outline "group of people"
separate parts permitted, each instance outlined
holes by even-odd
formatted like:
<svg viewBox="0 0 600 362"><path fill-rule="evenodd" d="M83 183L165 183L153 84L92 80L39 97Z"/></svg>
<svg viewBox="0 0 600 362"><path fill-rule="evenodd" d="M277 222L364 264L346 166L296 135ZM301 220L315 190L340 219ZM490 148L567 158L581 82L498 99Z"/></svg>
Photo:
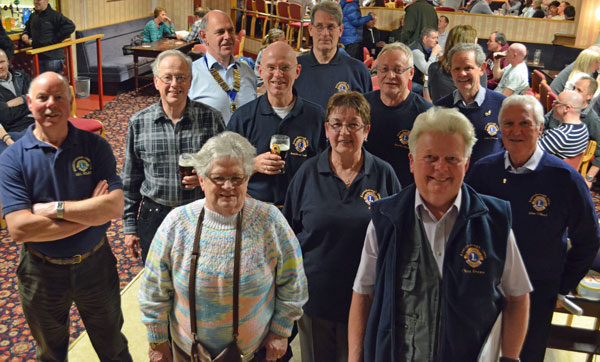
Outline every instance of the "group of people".
<svg viewBox="0 0 600 362"><path fill-rule="evenodd" d="M505 0L505 3L500 7L499 11L494 12L491 8L492 0L471 0L466 8L469 13L480 14L496 14L517 16L533 18L544 18L556 20L575 20L576 8L567 1L533 0L527 0L523 1L517 0Z"/></svg>
<svg viewBox="0 0 600 362"><path fill-rule="evenodd" d="M593 263L600 241L597 218L586 181L573 168L549 153L570 157L550 148L561 135L541 136L545 126L579 136L577 143L592 135L579 113L590 104L598 82L588 74L572 76L571 72L593 73L600 64L577 59L566 78L574 87L561 92L551 115L545 117L538 99L522 93L521 75L526 48L517 42L507 46L506 65L492 54L492 76L499 80L496 91L487 88L488 61L469 26L452 27L437 71L446 82L424 84L423 90L450 84L433 104L413 90L420 54L437 45L437 31L417 31L418 50L399 42L383 45L377 56L376 78L380 88L374 92L368 68L338 48L345 26L342 6L325 0L312 8L309 29L314 48L299 57L287 43L275 41L262 50L257 69L266 93L257 97L257 78L251 68L233 57L234 24L226 13L213 9L199 21L199 34L208 52L196 62L177 50L162 52L153 63L154 85L161 99L129 119L124 166L119 173L109 144L99 136L75 129L68 121L72 99L65 78L51 71L40 74L18 98L6 100L6 107L28 114L22 137L0 155L0 199L11 237L24 245L17 275L24 314L36 341L39 360L65 360L67 351L69 307L75 301L100 360L131 361L126 337L120 332L123 322L115 260L105 234L111 220L122 216L127 252L146 263L138 297L152 361L203 360L225 354L236 354L240 361L289 361L289 342L298 328L302 361L498 361L542 361L557 295L571 292ZM287 135L290 145L286 156L270 143L272 135ZM180 174L181 155L189 154L194 173ZM503 34L496 32L487 47L502 43ZM0 79L5 79L2 63L6 56L0 53Z"/></svg>

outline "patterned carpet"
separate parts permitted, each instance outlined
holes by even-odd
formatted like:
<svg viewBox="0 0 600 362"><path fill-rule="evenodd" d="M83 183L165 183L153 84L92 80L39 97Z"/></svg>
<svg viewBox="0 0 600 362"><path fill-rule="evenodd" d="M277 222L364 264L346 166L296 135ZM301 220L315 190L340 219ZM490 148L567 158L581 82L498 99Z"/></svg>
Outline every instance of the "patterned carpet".
<svg viewBox="0 0 600 362"><path fill-rule="evenodd" d="M35 354L35 342L31 336L22 312L17 292L16 273L21 247L10 238L6 229L1 229L0 234L0 361L9 361L13 362L34 360ZM141 94L136 96L135 92L123 93L105 105L105 109L101 111L97 110L84 117L98 119L104 123L106 136L112 147L120 170L123 163L128 120L134 114L140 110L158 101L158 95L151 87L147 87ZM107 233L113 251L118 261L121 288L125 287L142 268L141 263L126 256L123 242L122 223L120 219L112 223ZM77 338L84 328L76 310L73 306L71 316L71 341Z"/></svg>

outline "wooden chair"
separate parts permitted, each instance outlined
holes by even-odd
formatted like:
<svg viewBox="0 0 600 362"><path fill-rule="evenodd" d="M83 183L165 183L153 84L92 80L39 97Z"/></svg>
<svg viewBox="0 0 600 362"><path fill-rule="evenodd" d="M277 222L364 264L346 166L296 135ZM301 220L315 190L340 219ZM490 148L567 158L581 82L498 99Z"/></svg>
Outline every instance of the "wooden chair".
<svg viewBox="0 0 600 362"><path fill-rule="evenodd" d="M541 103L545 114L548 110L547 105L548 94L553 92L552 91L550 87L547 83L543 82L544 83L540 83L540 95L539 99Z"/></svg>
<svg viewBox="0 0 600 362"><path fill-rule="evenodd" d="M549 90L547 98L546 103L546 108L548 112L552 107L555 100L556 102L557 98L557 96L550 88L550 92Z"/></svg>
<svg viewBox="0 0 600 362"><path fill-rule="evenodd" d="M243 52L246 34L246 31L242 29L238 34L235 41L234 48L234 56L237 57L243 56Z"/></svg>
<svg viewBox="0 0 600 362"><path fill-rule="evenodd" d="M594 157L595 151L597 146L597 142L593 140L589 140L588 146L586 150L583 154L583 156L580 162L578 170L584 178L587 174L588 168L590 164Z"/></svg>
<svg viewBox="0 0 600 362"><path fill-rule="evenodd" d="M286 33L286 37L293 45L293 35L296 29L298 29L297 49L300 49L302 44L302 37L308 34L307 29L309 25L309 22L302 22L304 15L302 12L303 7L298 4L293 3L289 3L289 16L292 20L289 25L287 35ZM301 36L300 27L303 28Z"/></svg>
<svg viewBox="0 0 600 362"><path fill-rule="evenodd" d="M254 33L254 29L255 19L254 20L255 14L251 12L255 11L254 10L254 7L253 0L243 0L243 7L245 11L242 20L242 29L249 30L250 30L251 34L252 37ZM247 28L247 19L251 17L251 26Z"/></svg>
<svg viewBox="0 0 600 362"><path fill-rule="evenodd" d="M271 19L268 15L261 15L264 14L268 14L267 8L265 0L254 0L254 11L262 14L256 14L256 18L253 18L253 25L251 29L251 37L255 37L254 35L256 19L262 20L262 30L260 38L264 37L266 35L267 23L271 24L270 23Z"/></svg>
<svg viewBox="0 0 600 362"><path fill-rule="evenodd" d="M403 1L401 0L396 0L395 3L395 7L398 8L403 8L405 5Z"/></svg>
<svg viewBox="0 0 600 362"><path fill-rule="evenodd" d="M276 12L277 16L285 18L289 18L290 17L289 12L289 3L284 1L278 1L277 4L276 8ZM281 23L282 27L282 29L287 35L287 30L289 26L290 21L289 20L277 18L275 24L275 28L278 28Z"/></svg>
<svg viewBox="0 0 600 362"><path fill-rule="evenodd" d="M546 82L545 75L538 70L536 68L532 73L532 90L535 97L539 99L540 95L540 85L542 82Z"/></svg>
<svg viewBox="0 0 600 362"><path fill-rule="evenodd" d="M367 57L369 58L365 59L363 63L364 63L366 67L367 65L367 68L371 69L373 64L374 58L372 57Z"/></svg>
<svg viewBox="0 0 600 362"><path fill-rule="evenodd" d="M105 132L103 124L99 120L83 118L77 117L76 108L76 103L75 94L73 86L68 86L72 97L72 107L70 116L69 120L76 128L92 132L97 134L105 138Z"/></svg>
<svg viewBox="0 0 600 362"><path fill-rule="evenodd" d="M577 171L582 160L584 153L582 153L580 154L570 158L564 158L563 160L568 164L574 168Z"/></svg>
<svg viewBox="0 0 600 362"><path fill-rule="evenodd" d="M369 51L366 47L363 47L363 61L366 61L369 57L370 59L371 55Z"/></svg>

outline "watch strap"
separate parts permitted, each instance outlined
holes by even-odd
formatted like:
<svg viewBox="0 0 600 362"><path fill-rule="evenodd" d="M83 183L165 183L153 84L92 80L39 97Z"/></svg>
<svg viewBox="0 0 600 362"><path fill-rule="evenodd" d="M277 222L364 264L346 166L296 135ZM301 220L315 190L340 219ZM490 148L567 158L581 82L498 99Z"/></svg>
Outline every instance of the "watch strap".
<svg viewBox="0 0 600 362"><path fill-rule="evenodd" d="M58 201L56 206L56 210L57 218L59 219L63 219L64 217L64 209L65 205L64 201Z"/></svg>

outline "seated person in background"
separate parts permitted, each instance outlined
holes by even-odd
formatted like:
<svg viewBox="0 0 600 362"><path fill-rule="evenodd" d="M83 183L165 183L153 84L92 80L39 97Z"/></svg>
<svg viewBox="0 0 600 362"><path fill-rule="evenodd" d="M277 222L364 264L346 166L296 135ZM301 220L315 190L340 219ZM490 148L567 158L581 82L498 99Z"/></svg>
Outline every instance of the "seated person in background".
<svg viewBox="0 0 600 362"><path fill-rule="evenodd" d="M581 95L574 91L563 91L553 103L554 118L560 121L561 125L556 128L545 130L538 141L539 146L546 152L553 154L562 159L574 157L582 153L586 150L589 139L589 134L587 126L580 120L580 112L583 106L583 99Z"/></svg>
<svg viewBox="0 0 600 362"><path fill-rule="evenodd" d="M9 72L9 62L6 53L0 49L0 113L2 116L0 118L0 153L24 135L28 126L34 123L33 117L27 106L26 97L31 80L28 74L17 71Z"/></svg>
<svg viewBox="0 0 600 362"><path fill-rule="evenodd" d="M519 10L518 16L525 17L532 17L528 15L526 15L529 11L530 15L532 15L534 11L533 4L533 0L525 0L521 5L520 9Z"/></svg>
<svg viewBox="0 0 600 362"><path fill-rule="evenodd" d="M487 81L487 88L494 90L498 84L498 80L494 79L493 73L494 65L494 53L501 53L505 54L508 50L509 46L505 34L497 31L490 34L487 43L487 47L489 52L486 58L487 68L486 67ZM500 68L503 69L509 64L507 58L506 60L506 55L502 55L498 54Z"/></svg>
<svg viewBox="0 0 600 362"><path fill-rule="evenodd" d="M8 36L6 32L2 23L1 21L0 24L0 49L4 51L9 60L13 57L15 47L13 42Z"/></svg>
<svg viewBox="0 0 600 362"><path fill-rule="evenodd" d="M588 128L590 139L596 141L599 146L600 144L600 120L597 114L590 105L592 98L598 87L598 82L593 78L587 75L585 75L577 81L573 90L580 94L583 99L583 103L580 118L581 120ZM596 147L595 156L585 178L588 186L590 188L600 168L600 147ZM545 115L544 129L549 129L559 127L562 122L554 117L554 110L552 110Z"/></svg>
<svg viewBox="0 0 600 362"><path fill-rule="evenodd" d="M567 7L566 5L564 12L565 20L569 20L571 21L575 20L576 11L574 6L570 5L568 5Z"/></svg>
<svg viewBox="0 0 600 362"><path fill-rule="evenodd" d="M368 22L364 25L363 30L362 43L362 47L366 47L369 51L370 55L375 58L377 57L379 53L386 43L382 38L382 34L379 29L375 28L376 21L375 17Z"/></svg>
<svg viewBox="0 0 600 362"><path fill-rule="evenodd" d="M564 68L550 84L553 93L558 94L567 89L572 89L573 85L581 76L586 75L592 76L600 67L600 47L598 46L594 45L580 52L575 61Z"/></svg>
<svg viewBox="0 0 600 362"><path fill-rule="evenodd" d="M518 12L521 6L521 1L517 0L505 0L505 1L501 8L503 14L508 15L518 15Z"/></svg>
<svg viewBox="0 0 600 362"><path fill-rule="evenodd" d="M201 20L206 14L209 10L207 8L197 7L194 12L194 22L190 31L186 37L182 40L189 42L195 41L201 43L202 43L201 37L199 33L200 29Z"/></svg>
<svg viewBox="0 0 600 362"><path fill-rule="evenodd" d="M495 89L495 91L503 94L508 97L513 94L522 94L529 89L529 84L528 80L529 74L527 66L525 61L527 52L525 45L518 43L513 43L509 48L506 55L509 65L505 68L501 70L499 58L494 57L494 67L493 71L494 79L499 79L498 85Z"/></svg>
<svg viewBox="0 0 600 362"><path fill-rule="evenodd" d="M438 43L442 49L442 51L445 47L446 42L448 38L448 33L446 30L449 24L449 20L446 16L442 15L438 17Z"/></svg>
<svg viewBox="0 0 600 362"><path fill-rule="evenodd" d="M400 41L401 34L403 29L405 16L401 15L399 19L399 27L391 32L388 38L388 43L392 43L398 41Z"/></svg>
<svg viewBox="0 0 600 362"><path fill-rule="evenodd" d="M450 59L444 55L440 60L430 65L428 72L428 81L426 90L430 97L430 101L435 102L444 97L452 93L456 88L450 73L451 69ZM449 39L444 49L444 54L448 54L453 47L460 43L476 43L477 39L477 32L471 25L457 25L450 30ZM481 85L485 87L487 80L485 74L481 76Z"/></svg>
<svg viewBox="0 0 600 362"><path fill-rule="evenodd" d="M571 4L565 1L562 1L557 8L557 15L552 17L553 20L565 20L565 8Z"/></svg>
<svg viewBox="0 0 600 362"><path fill-rule="evenodd" d="M346 52L355 58L361 61L363 60L362 39L363 25L375 18L374 14L370 12L366 16L362 16L358 1L352 0L341 0L339 3L342 9L343 15L342 19L343 27L340 42L344 45Z"/></svg>
<svg viewBox="0 0 600 362"><path fill-rule="evenodd" d="M545 13L542 7L543 0L534 0L533 3L532 8L533 6L533 12L528 12L527 15L528 17L537 18L543 18L545 17Z"/></svg>
<svg viewBox="0 0 600 362"><path fill-rule="evenodd" d="M410 47L412 49L414 61L415 71L413 79L413 91L422 95L422 88L424 84L424 77L428 72L429 66L433 63L437 61L437 56L444 50L438 44L438 32L432 28L425 28L422 32L419 40L411 44Z"/></svg>
<svg viewBox="0 0 600 362"><path fill-rule="evenodd" d="M286 40L285 34L282 29L275 28L271 28L265 36L262 41L262 45L256 58L254 69L254 72L257 78L257 86L260 87L264 84L263 80L260 76L259 71L259 67L264 49L271 44L277 41L281 41L285 42ZM259 94L263 94L265 89L259 89Z"/></svg>
<svg viewBox="0 0 600 362"><path fill-rule="evenodd" d="M463 3L463 0L445 0L442 6L454 8L452 9L456 10L459 10Z"/></svg>
<svg viewBox="0 0 600 362"><path fill-rule="evenodd" d="M170 18L166 14L166 9L162 7L156 7L154 10L154 19L149 21L146 25L144 29L143 36L143 43L149 43L157 41L163 38L165 33L168 35L175 35L175 30L174 25Z"/></svg>
<svg viewBox="0 0 600 362"><path fill-rule="evenodd" d="M560 6L560 2L558 1L553 1L549 3L547 9L546 8L547 13L546 18L548 18L552 19L558 16L559 16L558 11L558 7Z"/></svg>
<svg viewBox="0 0 600 362"><path fill-rule="evenodd" d="M475 1L471 3L471 6L469 12L475 14L486 14L493 15L493 11L491 10L490 5L491 4L493 0L473 0Z"/></svg>

